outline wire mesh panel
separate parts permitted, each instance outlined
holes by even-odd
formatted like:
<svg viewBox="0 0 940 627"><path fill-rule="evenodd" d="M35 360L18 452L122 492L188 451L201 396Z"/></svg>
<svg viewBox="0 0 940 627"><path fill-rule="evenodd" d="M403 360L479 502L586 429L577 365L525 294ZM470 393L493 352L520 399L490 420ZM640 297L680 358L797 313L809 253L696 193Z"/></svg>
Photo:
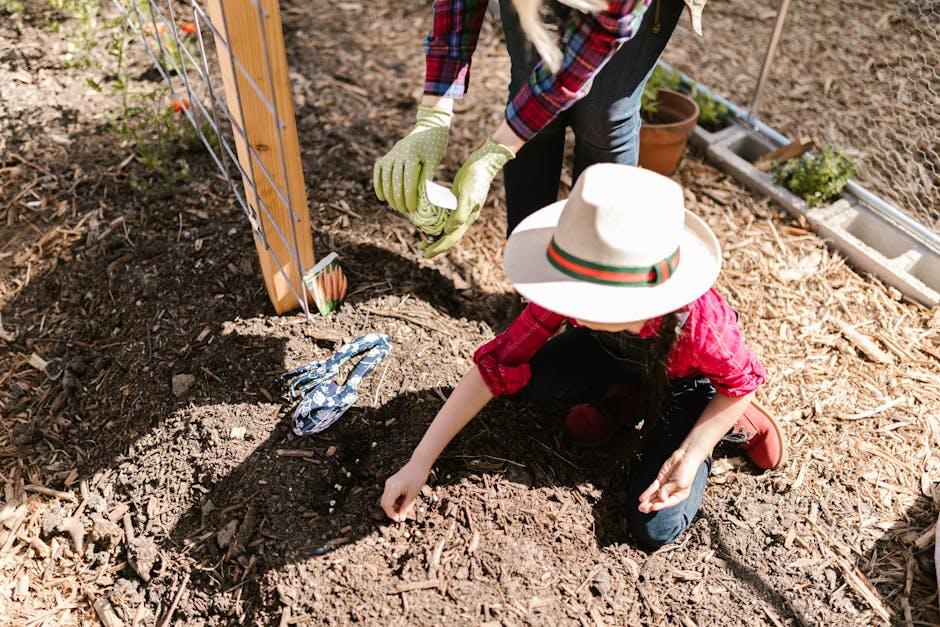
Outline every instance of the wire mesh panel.
<svg viewBox="0 0 940 627"><path fill-rule="evenodd" d="M867 73L871 87L884 96L885 102L872 112L872 123L864 126L870 139L867 145L870 171L861 173L860 178L869 180L878 192L902 208L907 208L936 230L940 230L940 2L927 0L898 0L891 34L885 33L885 39L899 37L903 45L898 56L881 68L877 58L872 59Z"/></svg>
<svg viewBox="0 0 940 627"><path fill-rule="evenodd" d="M847 152L861 166L856 179L872 191L933 230L940 230L940 15L940 0L900 0L893 2L855 0L833 3L792 0L756 117L791 137L814 136ZM675 67L745 107L751 102L763 55L771 38L780 0L709 0L704 17L704 38L694 37L682 21L664 56Z"/></svg>
<svg viewBox="0 0 940 627"><path fill-rule="evenodd" d="M186 115L247 216L252 229L268 294L278 314L300 306L306 315L310 315L309 299L301 278L314 262L311 230L277 0L192 0L188 4L171 0L131 0L126 4L119 4L172 93L175 108Z"/></svg>

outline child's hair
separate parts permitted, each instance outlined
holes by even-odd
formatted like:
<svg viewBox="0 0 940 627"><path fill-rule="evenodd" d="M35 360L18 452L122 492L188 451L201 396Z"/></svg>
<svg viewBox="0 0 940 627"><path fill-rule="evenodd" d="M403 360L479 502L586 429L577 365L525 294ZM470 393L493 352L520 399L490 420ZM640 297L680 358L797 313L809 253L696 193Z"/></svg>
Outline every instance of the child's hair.
<svg viewBox="0 0 940 627"><path fill-rule="evenodd" d="M662 318L660 329L653 346L651 356L646 373L647 387L647 410L642 431L648 433L652 426L662 420L662 408L668 387L668 374L667 369L670 353L678 337L679 330L678 315L673 312Z"/></svg>
<svg viewBox="0 0 940 627"><path fill-rule="evenodd" d="M520 24L527 37L532 43L542 58L545 64L553 73L559 70L563 55L555 40L539 16L544 0L513 0L513 4L519 17ZM606 8L607 4L606 0L555 0L560 3L582 12L597 12Z"/></svg>
<svg viewBox="0 0 940 627"><path fill-rule="evenodd" d="M611 462L615 465L623 465L645 448L644 444L654 428L662 422L663 406L666 400L669 385L668 370L668 363L671 352L679 336L679 316L675 311L663 317L660 328L653 345L645 376L646 382L646 413L638 433L631 433L629 439L623 444Z"/></svg>

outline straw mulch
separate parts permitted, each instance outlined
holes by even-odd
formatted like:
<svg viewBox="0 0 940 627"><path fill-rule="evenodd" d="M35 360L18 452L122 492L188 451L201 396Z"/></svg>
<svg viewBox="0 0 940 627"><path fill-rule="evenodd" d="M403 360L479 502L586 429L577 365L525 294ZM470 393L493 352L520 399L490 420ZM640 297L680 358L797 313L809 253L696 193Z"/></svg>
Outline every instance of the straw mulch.
<svg viewBox="0 0 940 627"><path fill-rule="evenodd" d="M933 527L925 528L937 512L940 427L940 313L903 300L897 291L850 269L841 255L829 251L819 238L771 208L747 195L709 168L687 163L681 174L691 197L724 243L726 261L720 282L731 303L741 312L745 334L758 347L770 373L762 399L784 416L795 449L786 472L774 480L778 489L801 493L790 511L795 517L783 542L802 546L816 568L834 568L880 617L911 623L914 611L924 611L936 592L920 567L933 534ZM858 563L878 592L852 566Z"/></svg>
<svg viewBox="0 0 940 627"><path fill-rule="evenodd" d="M833 144L861 165L856 178L873 191L930 228L940 230L940 150L935 133L940 121L940 97L936 69L940 63L940 7L935 0L901 0L887 4L862 0L847 0L837 3L791 3L773 64L759 104L758 117L792 138L812 136ZM774 25L779 1L765 0L743 3L732 0L711 0L705 13L703 38L695 35L684 17L664 54L664 59L744 108L749 106Z"/></svg>
<svg viewBox="0 0 940 627"><path fill-rule="evenodd" d="M126 183L141 172L97 124L101 102L60 117L59 109L81 101L83 76L65 64L44 70L42 48L54 49L41 22L0 25L0 36L30 41L26 76L0 57L0 86L19 74L0 128L17 156L0 160L3 229L0 252L0 471L5 488L0 509L0 614L14 624L342 624L354 619L367 624L933 624L939 622L931 551L940 491L940 313L926 310L852 268L810 231L690 154L679 169L689 208L704 216L723 242L726 262L718 288L740 312L742 328L770 373L760 398L782 416L791 440L791 462L779 471L756 475L733 450L719 453L701 515L679 543L650 556L636 549L622 534L623 497L614 478L603 476L604 451L580 451L556 439L560 417L540 416L509 403L496 403L449 448L423 498L418 518L405 525L385 525L374 506L383 479L405 459L447 390L467 366L473 348L499 328L510 298L499 260L504 228L501 190L461 246L444 260L419 260L414 231L371 197L370 164L408 125L421 70L420 40L427 23L408 2L391 2L363 29L353 2L326 7L286 5L285 16L318 250L338 250L351 282L351 299L336 315L311 325L298 316L273 317L259 284L250 233L210 163L194 160L194 179L169 197L136 202ZM360 405L321 438L299 439L289 434L277 377L284 368L327 355L341 339L372 330L391 332L398 348L362 389ZM500 119L507 61L496 31L487 24L442 180ZM172 378L194 374L190 390L173 390ZM384 87L376 97L358 86L364 79ZM64 133L73 139L68 149L46 138ZM53 70L58 80L23 82Z"/></svg>

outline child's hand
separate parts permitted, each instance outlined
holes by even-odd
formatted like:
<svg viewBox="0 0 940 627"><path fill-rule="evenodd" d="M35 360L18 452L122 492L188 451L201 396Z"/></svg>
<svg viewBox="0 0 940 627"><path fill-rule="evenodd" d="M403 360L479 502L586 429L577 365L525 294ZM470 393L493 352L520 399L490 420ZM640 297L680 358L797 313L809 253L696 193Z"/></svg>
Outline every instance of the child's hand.
<svg viewBox="0 0 940 627"><path fill-rule="evenodd" d="M388 516L396 522L404 521L413 508L415 499L427 480L430 468L411 460L397 472L386 480L384 492L380 501L380 505Z"/></svg>
<svg viewBox="0 0 940 627"><path fill-rule="evenodd" d="M646 514L674 506L682 502L689 496L693 482L699 468L704 460L681 447L671 455L663 465L657 477L649 487L640 495L638 508L640 512Z"/></svg>

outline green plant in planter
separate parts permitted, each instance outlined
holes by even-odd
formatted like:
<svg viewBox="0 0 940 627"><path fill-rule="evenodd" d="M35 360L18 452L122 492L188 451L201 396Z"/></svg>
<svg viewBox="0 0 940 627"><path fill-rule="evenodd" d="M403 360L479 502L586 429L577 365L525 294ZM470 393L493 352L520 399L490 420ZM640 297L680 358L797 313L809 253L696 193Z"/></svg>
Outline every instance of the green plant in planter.
<svg viewBox="0 0 940 627"><path fill-rule="evenodd" d="M681 86L681 76L676 70L668 70L660 65L656 65L653 70L651 75L644 87L641 97L641 118L647 122L655 122L655 115L657 111L657 98L659 89L663 89L678 90Z"/></svg>
<svg viewBox="0 0 940 627"><path fill-rule="evenodd" d="M75 21L75 28L72 35L68 42L69 49L65 56L65 60L74 67L89 68L93 65L93 53L97 46L104 28L100 20L102 8L100 0L46 0L48 5L62 17ZM56 20L50 23L53 29L60 30L64 25Z"/></svg>
<svg viewBox="0 0 940 627"><path fill-rule="evenodd" d="M689 95L695 101L699 108L700 112L698 120L698 124L707 130L714 132L724 127L730 115L729 109L722 103L718 101L710 95L703 91L699 90L697 86L693 86Z"/></svg>
<svg viewBox="0 0 940 627"><path fill-rule="evenodd" d="M811 208L821 205L836 197L858 170L859 166L829 144L823 144L819 149L796 158L775 165L773 171L775 181L803 199Z"/></svg>
<svg viewBox="0 0 940 627"><path fill-rule="evenodd" d="M22 1L18 0L0 0L0 14L7 14L12 15L22 13L25 8Z"/></svg>

